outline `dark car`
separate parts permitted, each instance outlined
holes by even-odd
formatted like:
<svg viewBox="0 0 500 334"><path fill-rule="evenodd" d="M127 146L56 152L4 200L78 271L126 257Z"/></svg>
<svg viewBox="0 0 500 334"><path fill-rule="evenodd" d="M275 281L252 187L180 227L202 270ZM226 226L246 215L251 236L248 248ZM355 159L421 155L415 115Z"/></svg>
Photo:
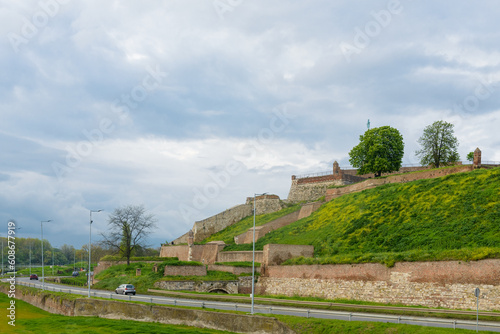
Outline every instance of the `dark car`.
<svg viewBox="0 0 500 334"><path fill-rule="evenodd" d="M30 280L38 280L38 276L35 274L31 274L30 276Z"/></svg>
<svg viewBox="0 0 500 334"><path fill-rule="evenodd" d="M118 294L125 294L123 295L131 294L135 295L136 293L135 287L133 285L129 284L122 284L117 288L115 289L115 293Z"/></svg>
<svg viewBox="0 0 500 334"><path fill-rule="evenodd" d="M72 274L73 277L75 277L79 276L79 272L77 271L73 271Z"/></svg>

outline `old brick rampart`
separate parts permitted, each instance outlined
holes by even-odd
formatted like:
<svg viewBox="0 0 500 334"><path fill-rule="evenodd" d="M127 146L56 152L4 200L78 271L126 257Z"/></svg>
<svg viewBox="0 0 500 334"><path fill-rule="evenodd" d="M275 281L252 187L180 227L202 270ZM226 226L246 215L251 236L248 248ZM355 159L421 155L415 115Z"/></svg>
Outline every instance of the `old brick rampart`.
<svg viewBox="0 0 500 334"><path fill-rule="evenodd" d="M415 262L397 263L392 269L380 264L310 265L294 266L268 266L259 280L259 289L264 293L274 295L288 295L311 296L332 299L345 299L369 301L385 303L401 303L407 305L416 305L457 309L474 309L476 304L474 289L479 286L481 293L480 309L489 311L500 310L500 259L495 259L468 262L452 261L426 262Z"/></svg>
<svg viewBox="0 0 500 334"><path fill-rule="evenodd" d="M160 251L160 257L176 257L181 261L188 261L189 259L189 246L187 245L181 245L177 246L169 245L162 245Z"/></svg>
<svg viewBox="0 0 500 334"><path fill-rule="evenodd" d="M229 251L225 252L220 252L218 258L217 262L251 262L253 257L252 252L253 251ZM259 263L262 263L263 259L263 252L261 251L255 251L255 261Z"/></svg>
<svg viewBox="0 0 500 334"><path fill-rule="evenodd" d="M207 271L206 266L170 266L166 265L164 271L164 276L205 276L207 275Z"/></svg>
<svg viewBox="0 0 500 334"><path fill-rule="evenodd" d="M275 244L266 244L263 249L263 261L262 263L265 267L274 265L278 265L289 259L297 257L313 257L314 250L314 246L310 245L297 245Z"/></svg>
<svg viewBox="0 0 500 334"><path fill-rule="evenodd" d="M340 196L373 188L384 184L395 183L402 183L425 179L430 179L444 176L456 173L471 171L474 167L471 165L461 165L442 169L435 169L414 173L396 175L385 178L370 179L341 188L326 189L326 200L329 201Z"/></svg>

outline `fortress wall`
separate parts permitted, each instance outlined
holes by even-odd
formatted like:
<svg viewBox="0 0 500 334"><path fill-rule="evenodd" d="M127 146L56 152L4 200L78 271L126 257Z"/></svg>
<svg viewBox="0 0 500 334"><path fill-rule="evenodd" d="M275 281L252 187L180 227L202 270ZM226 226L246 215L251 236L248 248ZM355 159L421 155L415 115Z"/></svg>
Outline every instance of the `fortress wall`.
<svg viewBox="0 0 500 334"><path fill-rule="evenodd" d="M241 204L224 211L224 212L218 214L203 220L195 222L193 227L194 237L194 242L199 242L231 225L252 214L253 212L253 206L249 204Z"/></svg>
<svg viewBox="0 0 500 334"><path fill-rule="evenodd" d="M326 200L328 201L346 194L362 191L362 190L374 188L380 185L392 183L402 183L425 179L430 179L444 176L456 173L471 171L473 167L472 165L459 165L454 167L443 169L437 169L416 173L396 175L381 179L380 178L374 179L370 179L341 188L326 189Z"/></svg>
<svg viewBox="0 0 500 334"><path fill-rule="evenodd" d="M401 303L407 305L418 305L430 307L440 307L456 309L476 309L476 300L474 293L475 287L481 290L479 309L489 311L500 310L500 258L469 262L453 261L396 263L393 268L388 268L381 264L308 265L298 266L268 266L259 280L259 288L263 293L272 295L303 296L319 297L330 299L344 299L370 301L384 303Z"/></svg>
<svg viewBox="0 0 500 334"><path fill-rule="evenodd" d="M314 250L314 246L310 245L297 245L275 244L268 244L264 246L263 255L263 265L267 267L271 265L278 265L289 259L297 257L313 257Z"/></svg>
<svg viewBox="0 0 500 334"><path fill-rule="evenodd" d="M217 262L252 262L253 256L252 251L228 251L226 252L220 252L218 255ZM263 251L255 251L255 262L262 263L263 259Z"/></svg>
<svg viewBox="0 0 500 334"><path fill-rule="evenodd" d="M187 245L172 246L170 245L162 245L160 251L160 257L176 257L181 261L188 261L189 259L189 246Z"/></svg>
<svg viewBox="0 0 500 334"><path fill-rule="evenodd" d="M346 184L341 180L336 180L320 182L310 183L298 184L297 180L292 180L292 184L287 199L289 202L296 203L303 201L315 201L319 198L326 195L326 192L329 186L336 185L338 186Z"/></svg>

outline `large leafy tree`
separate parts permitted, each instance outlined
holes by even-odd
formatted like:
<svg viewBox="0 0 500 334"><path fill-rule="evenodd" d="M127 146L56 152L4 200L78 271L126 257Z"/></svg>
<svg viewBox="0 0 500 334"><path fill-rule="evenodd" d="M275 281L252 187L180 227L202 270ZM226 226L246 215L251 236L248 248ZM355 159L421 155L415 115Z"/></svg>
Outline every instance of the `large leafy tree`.
<svg viewBox="0 0 500 334"><path fill-rule="evenodd" d="M360 143L349 152L350 162L353 167L358 168L358 174L363 174L374 173L377 178L382 174L399 170L401 166L404 153L404 147L403 138L398 130L389 126L383 126L376 128L370 129L360 136Z"/></svg>
<svg viewBox="0 0 500 334"><path fill-rule="evenodd" d="M421 149L417 150L416 154L420 159L422 165L432 165L437 168L444 165L448 165L459 160L459 155L457 151L458 145L459 145L458 140L454 135L453 124L443 121L437 121L425 128L422 136L418 139L418 143L421 145Z"/></svg>
<svg viewBox="0 0 500 334"><path fill-rule="evenodd" d="M130 264L130 258L136 249L146 247L146 238L156 226L156 220L152 214L147 214L143 206L137 206L129 205L114 210L113 214L110 214L108 222L109 230L107 234L102 234L104 239L103 243L119 252L119 254L127 259L127 264Z"/></svg>

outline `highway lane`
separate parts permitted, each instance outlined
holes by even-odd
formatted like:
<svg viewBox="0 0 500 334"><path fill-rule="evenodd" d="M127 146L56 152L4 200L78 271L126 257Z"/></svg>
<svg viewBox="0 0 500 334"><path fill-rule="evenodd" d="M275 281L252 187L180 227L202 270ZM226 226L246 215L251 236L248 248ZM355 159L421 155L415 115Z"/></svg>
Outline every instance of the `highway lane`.
<svg viewBox="0 0 500 334"><path fill-rule="evenodd" d="M454 323L449 319L403 316L353 312L321 310L291 307L273 306L254 304L254 313L290 315L304 317L358 321L387 322L418 325L423 326L451 328L460 328L474 330L476 329L476 321L458 320ZM209 309L227 310L247 312L251 312L251 305L246 303L228 302L218 302L200 299L191 299L175 298L140 294L134 295L118 295L113 292L103 290L91 289L91 297L96 297L107 298L115 300L122 300L139 301L171 306L173 305L210 308ZM89 292L87 288L74 287L46 282L44 290L65 292L87 296ZM490 323L479 321L479 330L500 332L500 322ZM41 282L34 280L29 281L29 277L19 278L15 279L19 284L42 288Z"/></svg>

